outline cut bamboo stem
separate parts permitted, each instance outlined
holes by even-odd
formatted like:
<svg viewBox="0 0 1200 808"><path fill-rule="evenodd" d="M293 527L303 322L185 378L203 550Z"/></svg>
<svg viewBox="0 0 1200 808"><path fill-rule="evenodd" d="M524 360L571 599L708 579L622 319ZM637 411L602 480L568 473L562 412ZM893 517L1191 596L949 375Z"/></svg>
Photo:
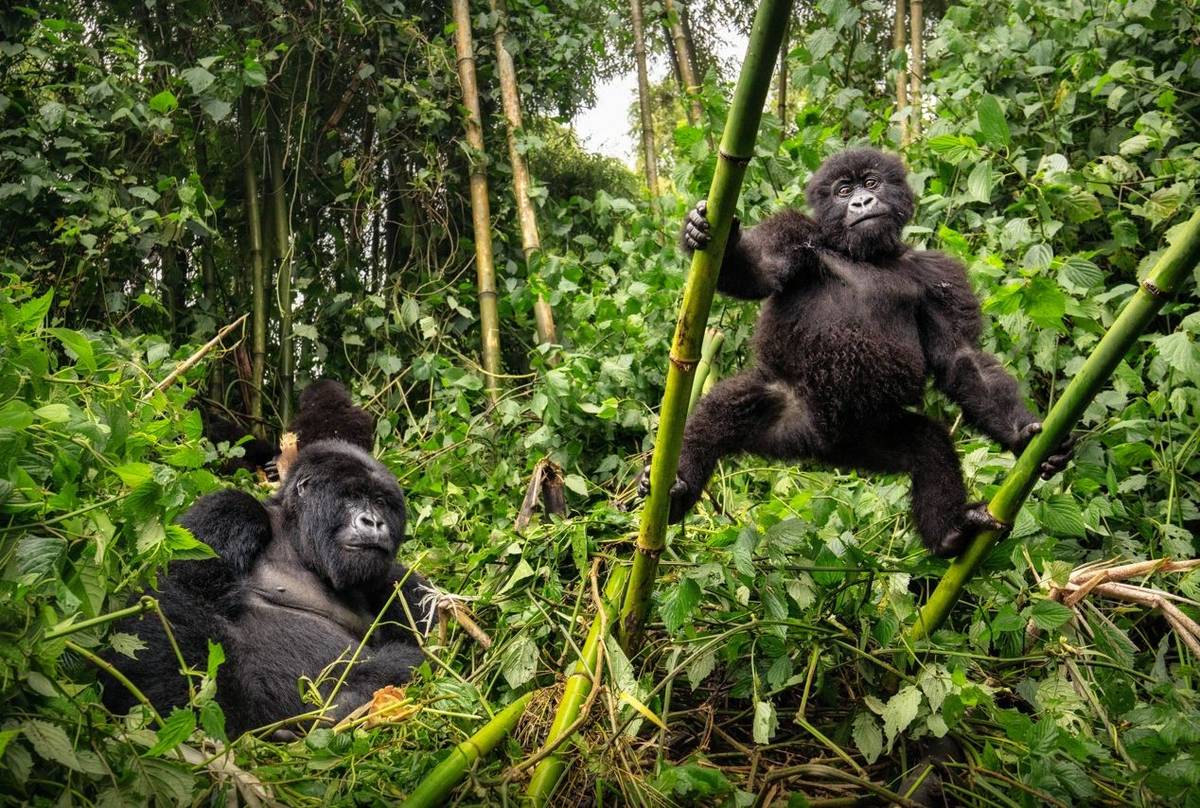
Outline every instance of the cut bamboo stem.
<svg viewBox="0 0 1200 808"><path fill-rule="evenodd" d="M765 0L759 6L737 86L723 133L716 169L707 200L711 239L705 249L694 252L673 340L651 470L651 490L643 509L635 555L618 627L622 647L628 650L637 642L649 607L659 558L665 544L670 491L676 474L685 421L706 323L741 184L748 161L752 157L759 124L792 3L788 0Z"/></svg>
<svg viewBox="0 0 1200 808"><path fill-rule="evenodd" d="M716 356L719 352L724 339L724 332L711 328L706 330L701 350L701 358L697 366L688 406L689 416L709 385L707 383Z"/></svg>
<svg viewBox="0 0 1200 808"><path fill-rule="evenodd" d="M244 323L250 314L245 314L219 331L217 335L180 364L165 378L155 386L151 392L146 395L147 399L155 393L164 391L180 377L193 367L228 335L232 331Z"/></svg>
<svg viewBox="0 0 1200 808"><path fill-rule="evenodd" d="M1021 506L1037 481L1040 466L1066 439L1086 408L1168 297L1174 294L1200 259L1200 210L1174 232L1172 244L1163 254L1047 415L1042 430L1023 451L987 507L1000 522L1012 524ZM966 584L1000 537L999 531L985 531L951 564L908 632L909 639L915 641L926 638L941 625L961 595Z"/></svg>
<svg viewBox="0 0 1200 808"><path fill-rule="evenodd" d="M543 748L554 750L545 755L535 770L526 791L528 805L543 806L547 804L566 766L561 750L565 736L573 732L583 707L599 683L601 672L598 665L609 626L616 615L618 601L626 585L628 569L624 567L615 567L610 573L600 610L593 621L579 659L566 683Z"/></svg>
<svg viewBox="0 0 1200 808"><path fill-rule="evenodd" d="M468 739L458 744L442 762L429 773L402 804L402 808L436 808L446 804L446 799L475 763L487 755L509 734L528 706L533 693L527 693L514 701Z"/></svg>

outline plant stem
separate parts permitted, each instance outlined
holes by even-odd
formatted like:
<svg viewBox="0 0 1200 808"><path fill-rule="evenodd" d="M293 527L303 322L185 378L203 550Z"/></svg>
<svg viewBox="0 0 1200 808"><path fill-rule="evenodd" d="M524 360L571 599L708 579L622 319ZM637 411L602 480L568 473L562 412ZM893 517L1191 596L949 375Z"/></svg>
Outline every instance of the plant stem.
<svg viewBox="0 0 1200 808"><path fill-rule="evenodd" d="M688 404L688 415L692 412L703 393L714 362L724 340L724 332L714 328L706 329L701 350L701 358L697 366Z"/></svg>
<svg viewBox="0 0 1200 808"><path fill-rule="evenodd" d="M634 561L618 627L622 647L628 651L639 637L650 603L659 556L665 544L670 489L674 481L682 442L683 429L705 327L746 164L751 158L761 116L791 6L791 0L764 0L759 6L737 86L725 126L716 169L707 200L708 218L711 224L711 240L705 249L694 252L675 332L651 470L651 492L644 507Z"/></svg>
<svg viewBox="0 0 1200 808"><path fill-rule="evenodd" d="M1171 245L1163 254L1047 415L1042 430L1024 450L989 504L988 509L1001 522L1012 524L1021 506L1036 482L1040 465L1066 438L1090 402L1169 296L1176 292L1189 272L1200 260L1200 210L1174 232ZM951 564L908 632L909 639L915 641L927 637L943 623L972 575L985 559L1001 534L995 531L987 531L977 536L968 549Z"/></svg>
<svg viewBox="0 0 1200 808"><path fill-rule="evenodd" d="M446 799L453 789L465 776L469 768L478 760L489 754L514 727L529 703L532 693L526 693L514 701L469 738L456 746L445 759L427 775L402 804L402 808L430 808L447 804Z"/></svg>

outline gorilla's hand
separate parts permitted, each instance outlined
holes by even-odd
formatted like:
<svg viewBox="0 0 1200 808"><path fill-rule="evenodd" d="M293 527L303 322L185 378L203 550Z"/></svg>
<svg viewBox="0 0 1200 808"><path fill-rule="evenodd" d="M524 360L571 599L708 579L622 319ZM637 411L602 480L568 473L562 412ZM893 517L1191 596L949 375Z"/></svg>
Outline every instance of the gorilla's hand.
<svg viewBox="0 0 1200 808"><path fill-rule="evenodd" d="M1069 434L1053 453L1046 458L1039 466L1039 472L1043 479L1048 479L1065 468L1072 455L1075 442L1075 436ZM1039 434L1044 427L1041 421L1033 420L1016 429L1016 434L1011 447L1014 454L1019 455L1026 447L1035 435Z"/></svg>
<svg viewBox="0 0 1200 808"><path fill-rule="evenodd" d="M668 523L673 524L680 522L688 511L699 500L699 493L692 494L690 485L677 476L675 481L670 490L670 507L668 519ZM647 463L642 470L637 479L638 496L644 499L649 496L651 489L650 473L651 469L651 463Z"/></svg>
<svg viewBox="0 0 1200 808"><path fill-rule="evenodd" d="M705 249L711 238L710 225L706 217L706 200L700 200L686 216L681 238L685 248L690 251Z"/></svg>

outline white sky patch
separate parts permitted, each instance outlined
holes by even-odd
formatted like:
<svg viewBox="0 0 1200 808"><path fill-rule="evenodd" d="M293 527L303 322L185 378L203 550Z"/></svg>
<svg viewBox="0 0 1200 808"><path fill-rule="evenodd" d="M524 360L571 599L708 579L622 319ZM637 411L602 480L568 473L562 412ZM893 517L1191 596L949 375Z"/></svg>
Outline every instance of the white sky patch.
<svg viewBox="0 0 1200 808"><path fill-rule="evenodd" d="M636 168L636 151L640 144L630 130L629 115L630 106L637 102L636 66L626 72L596 86L596 104L576 115L571 124L586 149L620 160L632 169ZM726 30L719 40L718 57L731 64L740 65L749 37L733 30ZM671 66L667 54L651 54L648 60L648 73L651 82L659 82L671 72Z"/></svg>

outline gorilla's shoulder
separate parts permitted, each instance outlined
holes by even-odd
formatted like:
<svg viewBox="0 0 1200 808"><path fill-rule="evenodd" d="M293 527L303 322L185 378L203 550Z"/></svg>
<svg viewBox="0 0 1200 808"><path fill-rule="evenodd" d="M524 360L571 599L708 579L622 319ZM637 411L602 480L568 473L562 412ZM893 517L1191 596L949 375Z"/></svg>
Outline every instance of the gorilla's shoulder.
<svg viewBox="0 0 1200 808"><path fill-rule="evenodd" d="M180 517L179 522L198 539L211 547L217 554L235 573L242 574L248 571L259 553L271 541L272 529L270 514L264 504L245 492L229 489L201 497L191 508Z"/></svg>

